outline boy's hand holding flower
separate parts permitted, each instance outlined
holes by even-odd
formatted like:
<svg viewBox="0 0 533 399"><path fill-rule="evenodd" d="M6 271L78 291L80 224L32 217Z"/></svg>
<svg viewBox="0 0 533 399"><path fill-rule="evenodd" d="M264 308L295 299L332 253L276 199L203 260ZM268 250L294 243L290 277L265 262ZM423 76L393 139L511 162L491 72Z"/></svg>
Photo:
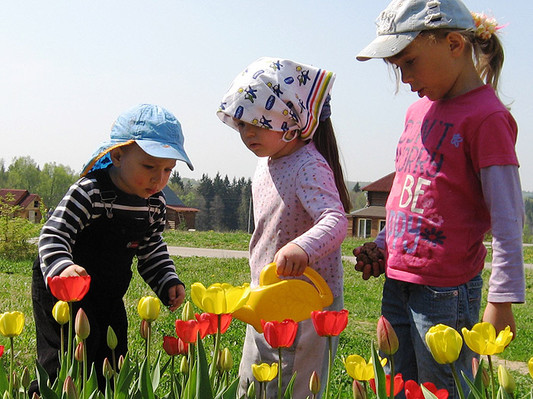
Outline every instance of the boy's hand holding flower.
<svg viewBox="0 0 533 399"><path fill-rule="evenodd" d="M60 277L70 277L87 276L88 274L85 268L76 264L72 264L66 268L60 273Z"/></svg>
<svg viewBox="0 0 533 399"><path fill-rule="evenodd" d="M174 311L182 304L184 300L186 295L184 286L180 284L178 284L169 288L168 295L169 310L173 312Z"/></svg>

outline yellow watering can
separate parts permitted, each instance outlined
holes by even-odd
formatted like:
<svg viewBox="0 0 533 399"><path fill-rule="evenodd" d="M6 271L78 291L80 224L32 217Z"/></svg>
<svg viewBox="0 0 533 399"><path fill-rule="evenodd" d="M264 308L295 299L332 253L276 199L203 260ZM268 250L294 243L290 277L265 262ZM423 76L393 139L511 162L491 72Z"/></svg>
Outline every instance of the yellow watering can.
<svg viewBox="0 0 533 399"><path fill-rule="evenodd" d="M233 313L234 317L251 325L260 333L262 333L261 319L267 321L291 319L297 322L310 318L312 310L320 310L332 304L333 296L329 287L320 274L308 266L303 273L313 284L299 279L280 279L276 271L276 263L270 263L263 268L260 275L259 285L251 290L249 298L245 305Z"/></svg>

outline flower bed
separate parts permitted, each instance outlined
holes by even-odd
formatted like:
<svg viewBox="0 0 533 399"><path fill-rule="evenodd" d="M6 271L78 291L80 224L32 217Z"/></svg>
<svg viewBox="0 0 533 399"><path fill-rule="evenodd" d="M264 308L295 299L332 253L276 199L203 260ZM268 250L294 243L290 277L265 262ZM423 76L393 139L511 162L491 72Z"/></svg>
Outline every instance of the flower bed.
<svg viewBox="0 0 533 399"><path fill-rule="evenodd" d="M49 284L55 296L62 300L54 308L53 314L58 323L67 328L69 345L61 350L61 368L57 380L47 384L46 372L38 366L36 372L40 382L42 398L119 398L173 398L214 397L236 398L238 380L229 376L234 366L230 348L220 348L220 337L232 324L232 313L245 304L250 291L247 285L236 287L226 284L214 284L206 288L198 283L191 288L191 296L194 303L203 313L195 313L190 302L184 305L181 317L175 324L176 335L165 336L161 344L163 349L154 359L150 358L152 339L151 328L159 317L160 305L158 298L144 296L138 303L137 310L142 320L140 333L146 343L144 357L137 359L130 358L108 359L101 365L107 384L101 392L97 386L94 366L90 369L86 363L85 340L90 333L90 324L81 309L74 320L68 303L82 298L88 288L87 282L69 278ZM464 343L474 351L487 358L488 369L482 364L474 364L476 379L472 382L472 390L481 396L506 397L516 390L514 380L506 368L500 365L497 374L492 364L491 356L503 351L513 338L508 328L498 334L489 323L479 323L470 330L463 329L462 334L446 326L438 325L428 331L426 342L437 362L452 365ZM390 397L403 390L408 398L446 398L448 393L429 382L419 385L413 381L403 381L402 376L394 373L392 357L398 346L393 329L382 316L377 323L377 346L385 358L379 358L376 349L372 347L372 357L368 361L356 354L343 358L342 364L353 381L353 396L360 399L374 394L380 398ZM9 339L10 345L7 351L0 345L2 361L9 356L7 370L0 364L0 392L4 398L25 398L30 376L28 370L13 370L16 338L24 328L24 315L16 311L0 314L0 333ZM266 341L283 356L283 348L291 345L298 325L292 320L269 320L262 323ZM347 309L339 312L316 311L311 314L316 332L327 340L342 333L347 324ZM277 364L258 364L253 366L254 381L248 388L246 397L263 397L265 384L278 378L277 385L281 387L279 376L282 372L281 361ZM315 372L309 381L311 393L316 396L322 389L326 398L331 396L329 381L334 362L331 358L326 387L320 387L319 377ZM163 374L170 378L170 385L163 394L156 394ZM117 344L113 329L108 329L108 347L114 350ZM291 397L294 375L285 392L278 390L278 397ZM209 334L214 337L213 350L207 350L203 342ZM389 361L394 379L384 373L383 364ZM533 357L529 362L529 372L533 379Z"/></svg>

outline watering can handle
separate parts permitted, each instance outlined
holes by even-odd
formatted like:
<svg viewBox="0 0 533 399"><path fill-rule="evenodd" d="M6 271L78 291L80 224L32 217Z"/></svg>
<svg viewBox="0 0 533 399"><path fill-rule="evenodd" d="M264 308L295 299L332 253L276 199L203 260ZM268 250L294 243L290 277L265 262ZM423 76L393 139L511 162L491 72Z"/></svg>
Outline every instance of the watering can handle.
<svg viewBox="0 0 533 399"><path fill-rule="evenodd" d="M303 275L307 277L313 283L319 294L323 307L330 306L333 302L333 295L328 285L321 275L311 267L307 266L304 271ZM281 281L276 271L276 263L273 262L266 265L261 271L259 285L263 286L272 284Z"/></svg>

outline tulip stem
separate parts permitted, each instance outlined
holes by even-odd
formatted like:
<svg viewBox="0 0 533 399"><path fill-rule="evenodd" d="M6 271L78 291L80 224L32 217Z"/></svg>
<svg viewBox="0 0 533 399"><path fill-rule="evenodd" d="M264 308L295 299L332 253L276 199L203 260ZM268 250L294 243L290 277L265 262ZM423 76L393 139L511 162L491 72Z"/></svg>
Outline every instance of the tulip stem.
<svg viewBox="0 0 533 399"><path fill-rule="evenodd" d="M394 378L395 374L394 361L394 355L390 355L390 371L391 375L390 382L390 386L389 399L393 399L394 397Z"/></svg>
<svg viewBox="0 0 533 399"><path fill-rule="evenodd" d="M10 363L9 382L9 388L8 393L9 391L9 396L7 397L11 397L13 389L13 381L14 375L13 375L14 355L14 349L13 347L14 341L13 337L10 337Z"/></svg>
<svg viewBox="0 0 533 399"><path fill-rule="evenodd" d="M174 393L174 369L175 361L174 363L175 357L176 356L171 356L171 387L170 391L173 395Z"/></svg>
<svg viewBox="0 0 533 399"><path fill-rule="evenodd" d="M491 355L487 355L489 365L491 381L492 393L492 399L495 399L497 390L496 389L495 383L494 370Z"/></svg>
<svg viewBox="0 0 533 399"><path fill-rule="evenodd" d="M281 347L278 347L278 399L281 399L282 397L282 351Z"/></svg>
<svg viewBox="0 0 533 399"><path fill-rule="evenodd" d="M72 359L73 353L72 354L73 338L73 312L72 303L68 301L69 309L69 324L68 329L69 327L68 336L68 346L67 361L67 365L66 370L70 370L70 369L72 363Z"/></svg>
<svg viewBox="0 0 533 399"><path fill-rule="evenodd" d="M86 397L85 393L85 389L87 378L87 367L88 369L87 360L87 356L86 341L82 340L83 358L83 368L82 389L82 397L84 398Z"/></svg>
<svg viewBox="0 0 533 399"><path fill-rule="evenodd" d="M462 387L456 368L454 362L450 363L450 364L452 371L453 377L455 381L458 391L460 399L465 399L464 393Z"/></svg>
<svg viewBox="0 0 533 399"><path fill-rule="evenodd" d="M63 364L64 360L64 327L62 324L60 327L60 340L61 338L60 346L61 350L60 355L60 368Z"/></svg>
<svg viewBox="0 0 533 399"><path fill-rule="evenodd" d="M327 377L326 388L324 398L327 399L329 398L330 384L331 373L333 360L332 345L332 336L328 335L327 337L328 341L328 372Z"/></svg>
<svg viewBox="0 0 533 399"><path fill-rule="evenodd" d="M219 353L220 342L221 328L221 314L217 314L217 331L215 336L214 349L213 358L212 362L210 366L209 374L212 385L214 381L215 372L217 363L218 363Z"/></svg>
<svg viewBox="0 0 533 399"><path fill-rule="evenodd" d="M150 368L150 357L151 343L151 339L152 331L151 322L147 322L148 327L147 330L146 350L146 359L148 367L149 370Z"/></svg>

